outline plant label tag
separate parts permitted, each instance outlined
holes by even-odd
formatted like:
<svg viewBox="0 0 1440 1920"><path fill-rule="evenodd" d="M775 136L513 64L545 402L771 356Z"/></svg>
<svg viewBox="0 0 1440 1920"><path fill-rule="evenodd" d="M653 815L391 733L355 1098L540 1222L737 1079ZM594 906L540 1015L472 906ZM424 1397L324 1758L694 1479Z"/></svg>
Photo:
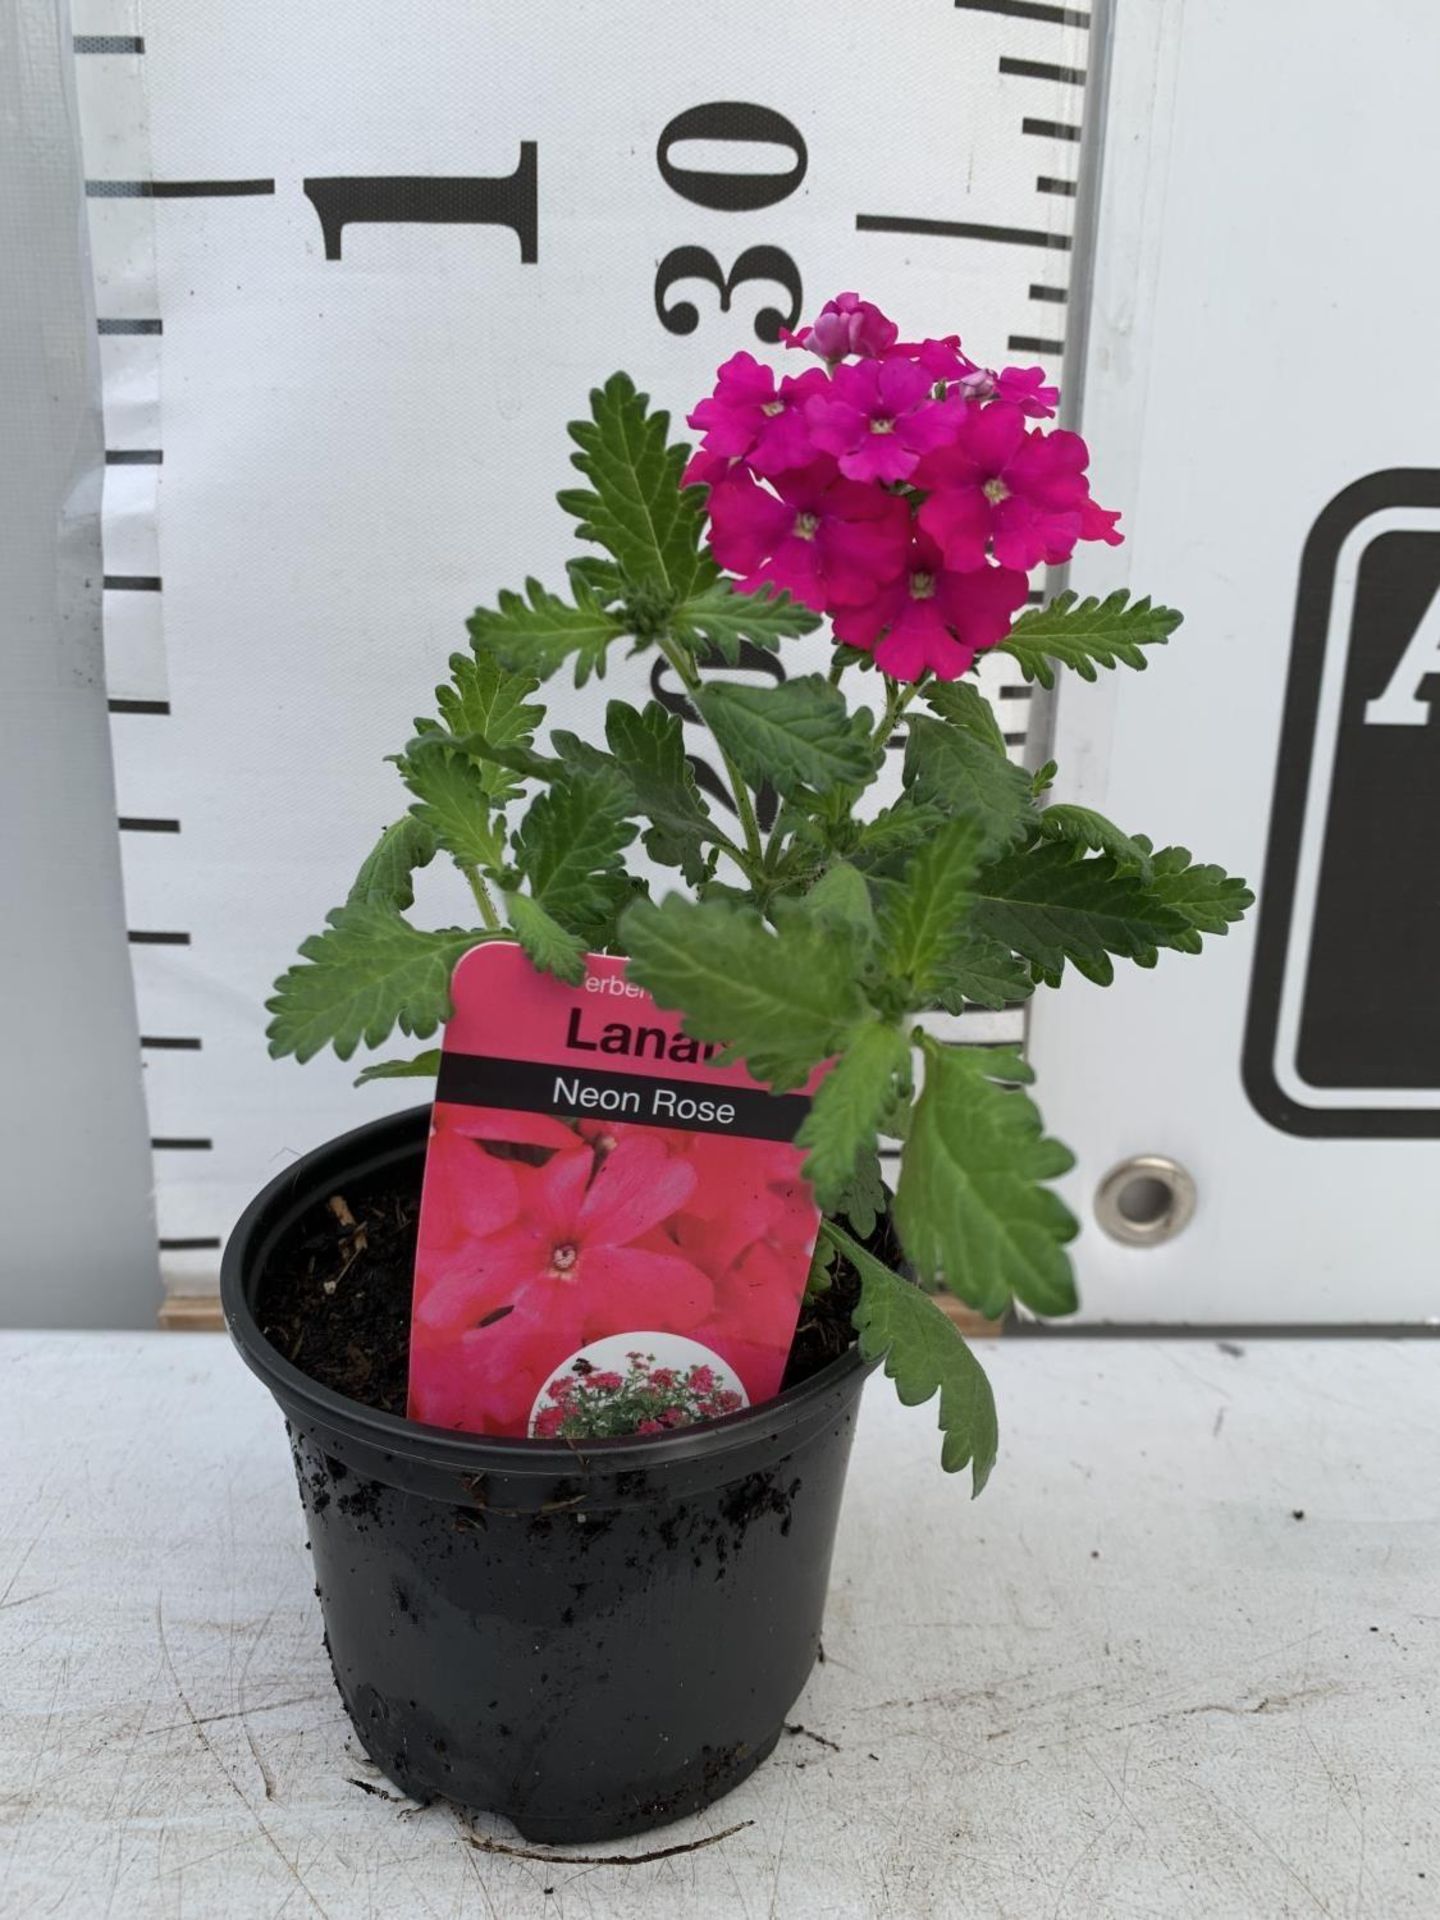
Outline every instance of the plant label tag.
<svg viewBox="0 0 1440 1920"><path fill-rule="evenodd" d="M490 942L466 954L454 974L425 1171L412 1312L408 1413L417 1421L471 1432L579 1440L669 1430L771 1398L780 1388L818 1232L819 1216L794 1140L823 1067L803 1092L775 1096L736 1065L716 1065L720 1048L696 1042L627 975L624 958L592 954L576 987L536 970L516 943Z"/></svg>

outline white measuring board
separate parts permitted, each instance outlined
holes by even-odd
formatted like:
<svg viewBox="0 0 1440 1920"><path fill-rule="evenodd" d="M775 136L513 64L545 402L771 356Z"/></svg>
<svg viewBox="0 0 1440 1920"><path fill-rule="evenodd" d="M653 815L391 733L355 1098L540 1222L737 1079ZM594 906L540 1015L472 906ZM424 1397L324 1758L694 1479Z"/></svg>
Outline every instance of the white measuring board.
<svg viewBox="0 0 1440 1920"><path fill-rule="evenodd" d="M1130 1321L1435 1322L1440 1315L1440 1009L1433 982L1440 923L1440 549L1440 392L1420 370L1440 282L1432 247L1437 140L1433 104L1440 17L1424 0L1393 0L1380 18L1333 6L1156 3L1117 9L1086 387L1086 426L1113 495L1128 507L1129 545L1101 562L1077 557L1074 585L1102 593L1121 578L1184 609L1187 624L1145 673L1065 686L1057 706L1058 792L1247 875L1262 894L1258 914L1196 962L1174 955L1102 992L1078 981L1035 1002L1030 1045L1048 1118L1080 1155L1067 1195L1089 1224L1078 1249L1089 1316ZM1112 1165L1133 1154L1166 1154L1189 1168L1199 1191L1194 1221L1168 1245L1141 1249L1113 1244L1092 1223L1094 1188Z"/></svg>
<svg viewBox="0 0 1440 1920"><path fill-rule="evenodd" d="M421 10L185 0L77 0L77 45L112 464L107 502L107 645L127 889L166 1278L183 1291L213 1286L221 1239L258 1185L323 1137L416 1097L403 1083L352 1091L353 1064L268 1062L262 1005L272 979L340 898L365 851L405 798L383 756L403 745L474 605L530 573L559 582L574 541L553 493L569 482L564 424L617 365L679 415L708 387L716 362L853 286L891 310L907 331L960 330L979 359L1061 362L1089 38L1085 11L1018 0L907 0L897 8L843 0L823 8L657 8L647 0L520 9L504 0L438 0ZM643 697L650 663L641 659L580 696L555 687L553 718L576 726L612 693ZM1018 756L1031 702L997 662L986 674ZM424 874L419 909L437 924L467 912L437 874ZM792 672L824 660L820 639L791 656ZM1018 1031L1018 1015L977 1025L976 1035Z"/></svg>

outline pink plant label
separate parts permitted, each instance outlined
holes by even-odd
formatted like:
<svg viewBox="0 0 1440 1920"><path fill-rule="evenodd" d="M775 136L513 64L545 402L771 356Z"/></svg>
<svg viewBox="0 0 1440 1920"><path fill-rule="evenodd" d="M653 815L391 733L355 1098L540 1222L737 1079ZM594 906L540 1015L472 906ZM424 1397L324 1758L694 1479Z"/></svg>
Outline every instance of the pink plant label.
<svg viewBox="0 0 1440 1920"><path fill-rule="evenodd" d="M716 1065L717 1048L694 1041L627 976L624 958L589 954L582 983L573 987L535 969L515 943L493 942L470 951L456 967L426 1163L412 1313L408 1412L425 1423L487 1434L575 1439L658 1432L736 1411L775 1395L783 1378L820 1221L794 1140L823 1067L801 1093L774 1096L737 1065Z"/></svg>

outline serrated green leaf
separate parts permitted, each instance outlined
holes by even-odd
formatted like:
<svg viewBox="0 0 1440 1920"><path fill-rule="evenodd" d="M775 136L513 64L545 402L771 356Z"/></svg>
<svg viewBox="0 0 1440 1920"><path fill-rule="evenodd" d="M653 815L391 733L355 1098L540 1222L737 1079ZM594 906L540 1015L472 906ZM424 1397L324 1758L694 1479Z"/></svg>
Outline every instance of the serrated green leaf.
<svg viewBox="0 0 1440 1920"><path fill-rule="evenodd" d="M830 865L798 903L814 920L853 930L863 946L874 936L876 919L868 885L858 869L843 860Z"/></svg>
<svg viewBox="0 0 1440 1920"><path fill-rule="evenodd" d="M974 815L963 815L948 822L912 856L899 879L885 884L880 915L881 939L879 959L888 976L908 986L910 1005L925 1001L943 982L946 968L974 904L972 888L986 843L985 828Z"/></svg>
<svg viewBox="0 0 1440 1920"><path fill-rule="evenodd" d="M504 669L544 681L573 655L575 685L583 686L592 672L603 677L607 648L628 631L623 619L605 607L585 581L574 580L575 599L572 605L529 578L524 595L508 590L499 592L497 609L477 609L467 624L478 657L490 656Z"/></svg>
<svg viewBox="0 0 1440 1920"><path fill-rule="evenodd" d="M958 727L1003 756L1006 750L1003 732L989 702L974 683L963 679L946 682L931 680L923 688L923 697L933 713L943 720Z"/></svg>
<svg viewBox="0 0 1440 1920"><path fill-rule="evenodd" d="M409 1059L397 1059L374 1063L363 1069L353 1082L356 1087L375 1081L397 1078L419 1077L432 1078L438 1074L442 1056L441 1050L435 1047Z"/></svg>
<svg viewBox="0 0 1440 1920"><path fill-rule="evenodd" d="M885 1187L877 1148L873 1145L860 1151L852 1175L831 1212L847 1219L852 1231L863 1241L868 1241L890 1204L890 1197Z"/></svg>
<svg viewBox="0 0 1440 1920"><path fill-rule="evenodd" d="M327 918L327 930L308 938L299 949L304 964L292 967L276 982L276 993L265 1005L274 1016L267 1030L272 1057L294 1054L302 1063L330 1045L341 1059L349 1059L362 1041L371 1048L383 1044L395 1026L408 1035L426 1039L451 1013L449 982L454 966L466 951L494 936L455 928L432 932L415 929L392 907L378 903L357 903L334 910Z"/></svg>
<svg viewBox="0 0 1440 1920"><path fill-rule="evenodd" d="M485 787L495 805L502 805L521 791L510 766L498 759L501 751L530 748L535 731L546 715L543 706L528 703L540 684L533 675L510 671L494 656L480 651L453 655L450 661L452 680L436 689L436 702L448 732L458 737L474 736L486 742L486 753L477 757Z"/></svg>
<svg viewBox="0 0 1440 1920"><path fill-rule="evenodd" d="M894 1381L900 1401L908 1407L923 1404L939 1393L939 1424L943 1434L942 1467L951 1473L972 1465L972 1498L983 1490L998 1453L998 1420L989 1381L955 1325L934 1301L913 1284L890 1271L832 1222L823 1230L860 1275L861 1296L852 1316L864 1359L884 1358L886 1375Z"/></svg>
<svg viewBox="0 0 1440 1920"><path fill-rule="evenodd" d="M539 970L550 973L568 984L578 985L584 977L586 948L582 942L557 924L539 903L526 894L514 892L505 895L504 902L509 923L525 953Z"/></svg>
<svg viewBox="0 0 1440 1920"><path fill-rule="evenodd" d="M412 906L414 897L413 872L430 864L437 849L434 834L422 823L409 813L385 829L361 867L347 897L346 905L367 904L388 905L402 910Z"/></svg>
<svg viewBox="0 0 1440 1920"><path fill-rule="evenodd" d="M673 607L713 579L717 570L701 551L704 491L679 484L689 450L684 444L668 445L669 414L649 408L648 396L638 393L628 375L618 372L591 394L591 420L570 423L569 432L578 449L571 460L591 484L589 489L571 489L558 495L561 508L577 517L580 536L603 545L619 564L630 587L644 583L659 590Z"/></svg>
<svg viewBox="0 0 1440 1920"><path fill-rule="evenodd" d="M701 883L710 872L705 850L709 844L729 845L728 838L716 827L696 785L693 768L685 749L681 719L652 700L642 711L613 700L606 712L606 737L614 757L649 825L644 840L647 851L659 863L677 867L692 885Z"/></svg>
<svg viewBox="0 0 1440 1920"><path fill-rule="evenodd" d="M504 863L505 821L494 811L496 801L483 768L463 750L463 745L442 731L419 735L395 761L406 786L417 798L411 813L433 834L435 841L465 869L497 869Z"/></svg>
<svg viewBox="0 0 1440 1920"><path fill-rule="evenodd" d="M743 592L727 579L717 580L679 605L671 616L674 636L693 653L702 657L712 651L732 666L739 664L743 642L768 651L776 651L781 641L813 632L821 624L821 618L785 593Z"/></svg>
<svg viewBox="0 0 1440 1920"><path fill-rule="evenodd" d="M603 770L556 778L531 804L515 840L515 863L530 884L531 895L561 927L592 947L605 944L617 913L631 890L620 857L637 832L628 818L633 799L624 780L613 771Z"/></svg>
<svg viewBox="0 0 1440 1920"><path fill-rule="evenodd" d="M1253 905L1255 895L1242 878L1228 875L1217 865L1192 864L1188 849L1170 846L1153 855L1152 892L1185 921L1185 931L1164 943L1178 950L1193 953L1201 951L1201 934L1221 935ZM1141 837L1139 843L1147 853L1150 843Z"/></svg>
<svg viewBox="0 0 1440 1920"><path fill-rule="evenodd" d="M1147 596L1133 602L1126 590L1116 590L1102 601L1092 596L1079 601L1075 592L1066 590L1045 607L1030 609L1021 615L997 650L1014 656L1026 676L1048 688L1054 685L1054 665L1066 666L1090 682L1097 678L1097 666L1112 668L1120 663L1141 670L1147 665L1144 647L1165 643L1183 619L1178 610L1153 606Z"/></svg>
<svg viewBox="0 0 1440 1920"><path fill-rule="evenodd" d="M813 1097L811 1108L796 1136L796 1144L809 1150L803 1169L822 1209L834 1209L850 1187L861 1152L875 1144L876 1136L896 1099L909 1093L912 1053L908 1039L894 1026L871 1018L852 1030L834 1067L825 1075Z"/></svg>
<svg viewBox="0 0 1440 1920"><path fill-rule="evenodd" d="M1174 945L1187 928L1186 918L1134 872L1120 870L1111 854L1087 856L1083 848L1064 840L1042 840L983 868L976 881L975 929L1025 957L1041 980L1057 986L1067 960L1095 984L1109 985L1113 978L1112 954L1147 967L1155 965L1160 947Z"/></svg>
<svg viewBox="0 0 1440 1920"><path fill-rule="evenodd" d="M794 799L804 791L824 795L836 787L865 786L878 769L883 754L872 743L873 718L865 709L849 714L843 695L817 673L765 687L712 681L695 694L695 702L718 741L753 789L769 783L783 798Z"/></svg>
<svg viewBox="0 0 1440 1920"><path fill-rule="evenodd" d="M1112 854L1119 869L1134 871L1147 881L1151 880L1153 869L1148 846L1124 832L1106 817L1090 808L1070 803L1054 803L1036 815L1038 828L1046 838L1066 840L1094 851Z"/></svg>
<svg viewBox="0 0 1440 1920"><path fill-rule="evenodd" d="M1030 820L1032 812L1029 779L1023 771L968 730L914 712L908 718L903 778L916 803L939 806L950 814L974 818L984 833L984 850L995 854L1012 844Z"/></svg>
<svg viewBox="0 0 1440 1920"><path fill-rule="evenodd" d="M865 1012L850 941L831 926L818 926L802 914L787 915L780 929L772 933L757 914L714 897L696 903L672 894L658 907L647 902L630 907L621 926L621 942L630 956L629 976L651 992L661 1007L681 1009L686 1033L727 1047L726 1057L743 1059L754 1076L780 1093L800 1084Z"/></svg>
<svg viewBox="0 0 1440 1920"><path fill-rule="evenodd" d="M1035 983L1026 964L999 942L968 927L960 933L941 964L932 992L932 1004L957 1016L973 1006L997 1010L1025 1001L1034 991Z"/></svg>
<svg viewBox="0 0 1440 1920"><path fill-rule="evenodd" d="M897 801L862 826L850 856L852 861L868 872L883 873L893 868L901 858L929 839L942 828L950 816L944 807L933 803L920 803L908 796Z"/></svg>
<svg viewBox="0 0 1440 1920"><path fill-rule="evenodd" d="M1041 1184L1067 1171L1073 1163L1069 1150L1043 1134L1041 1117L1026 1092L997 1084L1025 1070L1009 1050L945 1046L925 1040L925 1083L914 1107L896 1194L895 1217L903 1245L923 1281L936 1280L990 1318L999 1317L1013 1296L1040 1314L1066 1314L1077 1305L1066 1246L1079 1226L1058 1196Z"/></svg>

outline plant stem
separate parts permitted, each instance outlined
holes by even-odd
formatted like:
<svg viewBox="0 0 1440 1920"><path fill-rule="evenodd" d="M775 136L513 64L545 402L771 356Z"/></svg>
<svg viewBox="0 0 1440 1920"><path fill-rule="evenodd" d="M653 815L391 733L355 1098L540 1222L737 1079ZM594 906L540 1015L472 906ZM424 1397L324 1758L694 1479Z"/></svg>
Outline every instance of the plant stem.
<svg viewBox="0 0 1440 1920"><path fill-rule="evenodd" d="M886 747L897 721L922 689L919 681L902 685L897 682L891 682L888 689L885 708L874 736L874 745Z"/></svg>
<svg viewBox="0 0 1440 1920"><path fill-rule="evenodd" d="M745 851L751 871L746 874L754 883L763 869L764 851L758 821L748 789L737 767L709 729L730 786L745 842ZM684 653L663 636L657 636L657 644L685 688L692 696L700 692L703 684Z"/></svg>
<svg viewBox="0 0 1440 1920"><path fill-rule="evenodd" d="M467 866L462 869L478 908L484 925L489 931L499 931L502 925L489 891L483 879L475 868Z"/></svg>

